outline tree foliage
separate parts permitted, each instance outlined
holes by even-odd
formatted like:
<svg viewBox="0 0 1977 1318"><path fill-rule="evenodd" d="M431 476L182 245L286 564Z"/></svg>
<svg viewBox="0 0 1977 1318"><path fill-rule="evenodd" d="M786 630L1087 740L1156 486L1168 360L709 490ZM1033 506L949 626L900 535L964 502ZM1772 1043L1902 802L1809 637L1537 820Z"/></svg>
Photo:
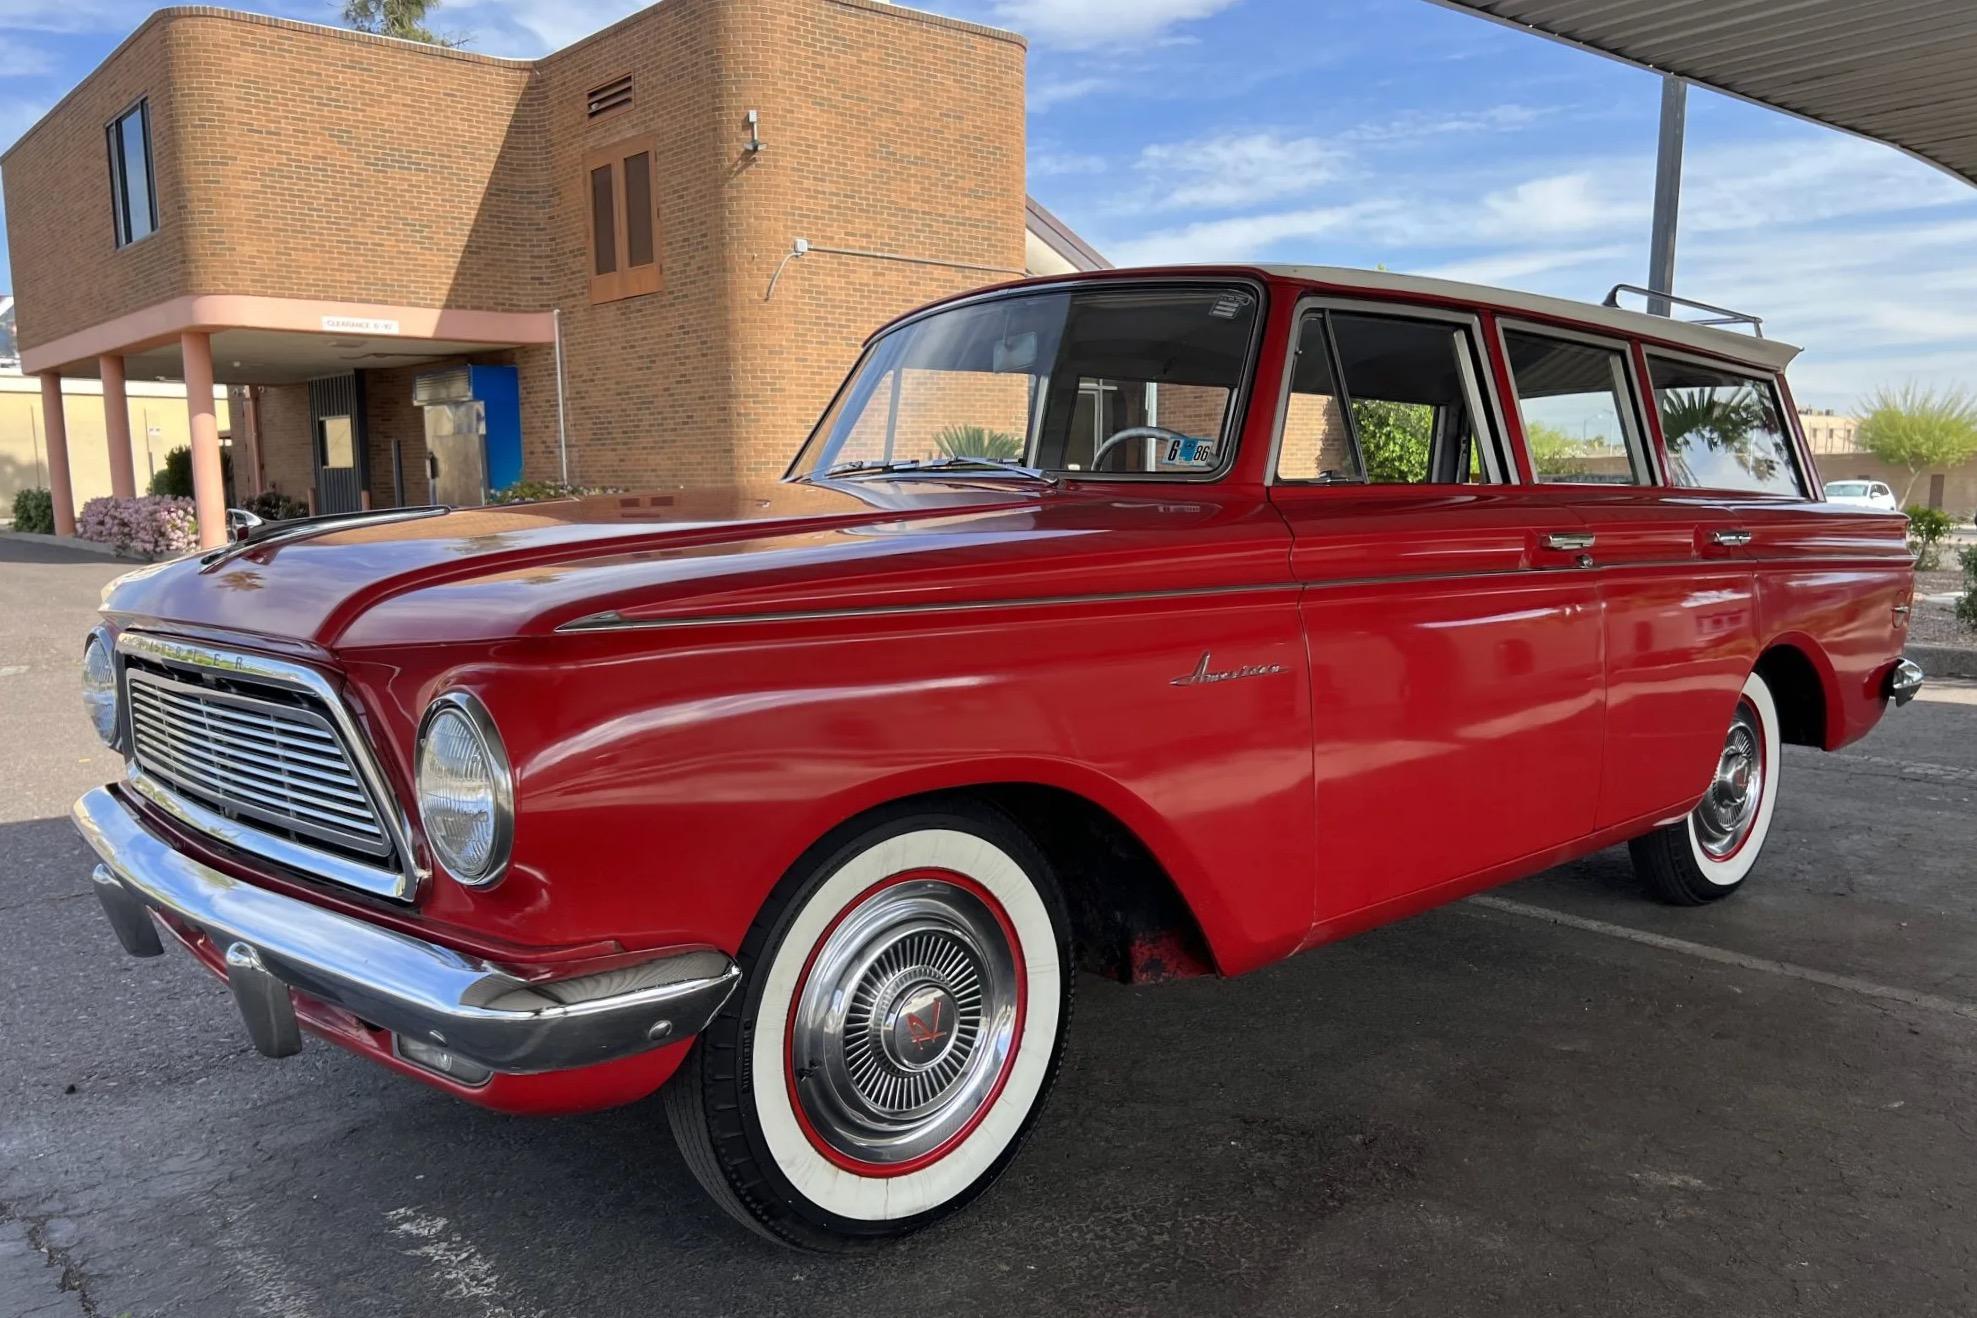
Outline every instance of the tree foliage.
<svg viewBox="0 0 1977 1318"><path fill-rule="evenodd" d="M346 25L359 31L395 38L449 47L461 44L460 39L436 35L424 24L430 12L441 0L345 0L342 17Z"/></svg>
<svg viewBox="0 0 1977 1318"><path fill-rule="evenodd" d="M1365 478L1372 483L1418 483L1426 480L1432 439L1433 409L1430 405L1356 399L1352 401L1353 418L1365 465Z"/></svg>
<svg viewBox="0 0 1977 1318"><path fill-rule="evenodd" d="M1906 505L1917 480L1928 470L1954 466L1977 454L1977 402L1961 387L1939 392L1910 383L1897 390L1882 388L1865 403L1857 440L1866 451L1890 465L1907 469L1910 478L1900 501Z"/></svg>

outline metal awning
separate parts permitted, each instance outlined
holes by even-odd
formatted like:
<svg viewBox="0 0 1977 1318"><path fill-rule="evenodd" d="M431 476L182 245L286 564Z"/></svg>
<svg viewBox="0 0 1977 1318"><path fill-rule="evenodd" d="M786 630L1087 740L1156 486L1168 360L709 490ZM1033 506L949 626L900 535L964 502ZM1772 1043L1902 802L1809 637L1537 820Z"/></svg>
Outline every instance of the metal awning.
<svg viewBox="0 0 1977 1318"><path fill-rule="evenodd" d="M1479 15L1883 143L1977 185L1977 3L1967 0L1433 0L1438 4Z"/></svg>

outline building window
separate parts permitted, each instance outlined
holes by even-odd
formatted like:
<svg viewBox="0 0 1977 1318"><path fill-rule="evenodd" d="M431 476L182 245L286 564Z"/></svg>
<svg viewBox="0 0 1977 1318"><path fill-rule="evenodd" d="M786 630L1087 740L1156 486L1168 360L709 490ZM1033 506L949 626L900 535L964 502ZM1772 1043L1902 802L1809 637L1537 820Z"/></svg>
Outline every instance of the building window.
<svg viewBox="0 0 1977 1318"><path fill-rule="evenodd" d="M147 101L141 101L107 127L106 134L110 171L115 241L120 248L150 235L157 227L157 201L152 166L151 139Z"/></svg>
<svg viewBox="0 0 1977 1318"><path fill-rule="evenodd" d="M659 222L656 207L656 138L647 137L625 141L590 153L585 162L584 191L587 199L590 260L590 290L592 302L612 301L658 291L661 287Z"/></svg>

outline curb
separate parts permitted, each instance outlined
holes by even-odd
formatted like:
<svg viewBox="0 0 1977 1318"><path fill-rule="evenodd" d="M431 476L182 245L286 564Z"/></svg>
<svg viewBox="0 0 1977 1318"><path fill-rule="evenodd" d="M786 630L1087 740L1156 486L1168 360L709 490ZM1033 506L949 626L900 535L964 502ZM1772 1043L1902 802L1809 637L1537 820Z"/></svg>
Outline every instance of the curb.
<svg viewBox="0 0 1977 1318"><path fill-rule="evenodd" d="M107 545L74 537L4 530L0 532L0 540L68 549L91 554L119 561L145 563L154 561L147 557L119 553L114 547Z"/></svg>
<svg viewBox="0 0 1977 1318"><path fill-rule="evenodd" d="M1928 677L1977 679L1977 649L1928 645L1909 645L1904 655L1919 665Z"/></svg>

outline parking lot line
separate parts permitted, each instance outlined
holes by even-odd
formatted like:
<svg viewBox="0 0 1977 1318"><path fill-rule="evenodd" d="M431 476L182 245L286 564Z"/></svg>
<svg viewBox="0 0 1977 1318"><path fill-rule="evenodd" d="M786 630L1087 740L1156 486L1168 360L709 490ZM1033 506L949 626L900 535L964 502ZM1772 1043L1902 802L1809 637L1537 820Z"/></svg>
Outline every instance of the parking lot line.
<svg viewBox="0 0 1977 1318"><path fill-rule="evenodd" d="M1746 954L1494 896L1480 895L1468 898L1465 904L1538 920L1735 967L1792 978L1867 997L1897 1002L1977 1021L1977 1004L1919 991L1900 988L1792 963Z"/></svg>

